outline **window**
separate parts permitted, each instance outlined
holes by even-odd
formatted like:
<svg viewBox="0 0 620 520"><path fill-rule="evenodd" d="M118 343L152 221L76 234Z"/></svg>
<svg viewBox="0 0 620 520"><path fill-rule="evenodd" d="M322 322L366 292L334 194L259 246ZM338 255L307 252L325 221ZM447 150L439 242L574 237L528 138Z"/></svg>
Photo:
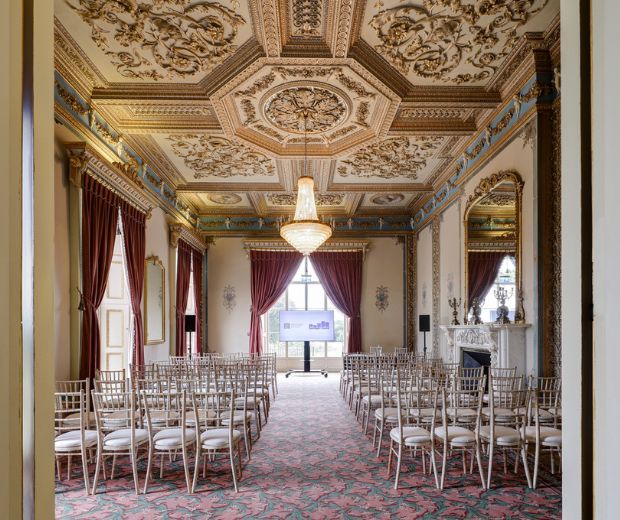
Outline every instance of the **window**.
<svg viewBox="0 0 620 520"><path fill-rule="evenodd" d="M516 307L515 280L515 260L513 255L506 255L501 265L496 279L492 287L485 296L484 302L481 309L481 318L484 323L494 322L497 318L497 309L499 303L494 294L499 287L504 287L510 297L506 300L506 304L509 309L509 319L513 322Z"/></svg>
<svg viewBox="0 0 620 520"><path fill-rule="evenodd" d="M326 357L341 357L344 349L346 332L346 316L336 308L327 296L318 278L310 261L305 257L287 290L270 310L263 317L263 344L267 353L276 353L278 357L303 357L303 342L282 342L279 338L279 310L334 310L335 341L314 341L310 343L311 357L317 358Z"/></svg>
<svg viewBox="0 0 620 520"><path fill-rule="evenodd" d="M189 285L189 291L187 304L185 312L186 315L196 315L196 307L194 287L193 255L192 254L191 271ZM190 334L186 334L187 350L188 353L193 353L197 352L196 343L196 336L195 332ZM197 321L199 319L197 315L196 317Z"/></svg>

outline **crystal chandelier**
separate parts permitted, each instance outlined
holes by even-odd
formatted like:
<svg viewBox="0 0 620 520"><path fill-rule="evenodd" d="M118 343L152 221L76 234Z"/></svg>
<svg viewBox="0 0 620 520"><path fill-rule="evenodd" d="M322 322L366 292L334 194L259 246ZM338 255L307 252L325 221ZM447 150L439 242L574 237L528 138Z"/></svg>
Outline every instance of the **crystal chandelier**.
<svg viewBox="0 0 620 520"><path fill-rule="evenodd" d="M314 179L306 174L307 160L307 147L306 124L309 110L305 108L301 114L304 118L304 175L298 179L298 191L295 215L293 221L281 227L280 234L286 241L305 256L309 255L313 252L331 236L332 230L330 226L318 221L314 195Z"/></svg>

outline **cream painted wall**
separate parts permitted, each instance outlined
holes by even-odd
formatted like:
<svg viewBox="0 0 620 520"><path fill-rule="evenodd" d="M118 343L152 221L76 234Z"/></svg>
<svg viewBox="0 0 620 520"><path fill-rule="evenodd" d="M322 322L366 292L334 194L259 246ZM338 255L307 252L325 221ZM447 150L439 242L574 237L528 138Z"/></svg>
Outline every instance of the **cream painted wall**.
<svg viewBox="0 0 620 520"><path fill-rule="evenodd" d="M418 245L417 264L418 272L417 276L418 294L418 315L429 314L432 320L432 234L430 225L420 231L418 235ZM430 353L432 349L432 321L431 322L431 331L426 333L426 339L427 353ZM417 345L419 354L423 352L424 340L424 333L418 332L418 338ZM418 329L416 323L416 330Z"/></svg>
<svg viewBox="0 0 620 520"><path fill-rule="evenodd" d="M527 351L526 365L528 374L537 370L538 360L535 346L537 330L536 284L536 272L537 266L534 204L535 200L534 171L534 149L532 143L527 143L520 137L516 137L479 170L463 187L463 195L460 201L455 201L441 216L440 247L440 312L441 324L450 324L451 314L448 306L449 290L449 274L453 275L454 296L464 295L463 265L464 259L463 232L462 228L463 216L467 200L482 179L502 170L514 169L519 173L524 181L522 209L522 280L526 321L532 325L526 333ZM419 233L418 254L418 314L432 314L432 241L430 224ZM443 336L440 340L440 348L443 354L446 346ZM426 306L423 300L424 283L427 287ZM427 334L427 346L432 345L432 334ZM422 334L418 340L421 346Z"/></svg>
<svg viewBox="0 0 620 520"><path fill-rule="evenodd" d="M440 288L441 292L440 303L440 324L449 324L453 320L452 311L448 304L448 299L454 297L458 299L462 297L461 283L463 268L463 258L462 249L463 232L461 206L461 202L456 200L442 215L440 221L440 249L441 253L449 251L449 254L440 254ZM445 360L447 355L446 346L446 337L440 333L440 351ZM464 312L462 306L457 317L462 322Z"/></svg>
<svg viewBox="0 0 620 520"><path fill-rule="evenodd" d="M156 255L161 260L165 270L165 296L164 309L169 309L170 288L168 283L169 279L169 229L165 214L162 209L157 207L153 209L151 216L146 222L146 231L145 256ZM151 345L145 345L144 349L145 355L145 362L148 363L167 359L170 352L170 316L169 312L165 312L165 342ZM144 310L144 302L142 302L142 307Z"/></svg>
<svg viewBox="0 0 620 520"><path fill-rule="evenodd" d="M235 352L247 352L249 347L248 339L251 301L250 294L250 262L243 248L243 240L239 238L220 238L208 249L208 345L210 351L230 353ZM397 243L396 238L376 238L370 240L370 248L365 257L363 272L363 294L361 310L362 322L362 342L364 350L368 350L370 345L381 344L387 351L403 345L404 324L403 281L403 245ZM389 288L389 306L384 312L380 312L375 305L375 292L378 285L383 285ZM236 306L229 312L223 305L223 290L226 285L234 286L236 293ZM284 360L278 365L282 370L290 365ZM339 362L325 367L331 369L340 368ZM321 363L317 361L314 368L322 368ZM293 363L299 364L297 359Z"/></svg>
<svg viewBox="0 0 620 520"><path fill-rule="evenodd" d="M54 186L55 206L54 235L55 247L54 251L55 261L55 291L54 295L55 335L54 341L55 349L55 380L67 380L71 378L71 340L70 336L71 316L71 293L70 272L69 201L68 170L68 163L62 143L55 141L54 170Z"/></svg>
<svg viewBox="0 0 620 520"><path fill-rule="evenodd" d="M250 304L250 262L243 247L243 238L218 238L213 245L210 245L207 254L208 298L208 350L212 352L229 353L249 351ZM236 294L235 307L229 311L223 306L223 289L228 285L234 287Z"/></svg>
<svg viewBox="0 0 620 520"><path fill-rule="evenodd" d="M399 244L395 238L375 238L370 241L370 248L365 257L363 271L361 314L362 320L362 346L364 351L369 351L369 347L373 345L382 345L384 351L390 352L404 346L404 275L403 252L404 244ZM389 306L384 312L379 311L376 306L376 288L381 285L387 287L389 292Z"/></svg>

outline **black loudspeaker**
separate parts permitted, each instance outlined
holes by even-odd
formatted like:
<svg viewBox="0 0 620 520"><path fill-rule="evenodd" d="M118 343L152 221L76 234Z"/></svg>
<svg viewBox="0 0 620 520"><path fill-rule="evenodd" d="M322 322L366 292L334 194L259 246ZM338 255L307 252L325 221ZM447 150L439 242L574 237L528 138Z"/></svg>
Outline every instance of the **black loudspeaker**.
<svg viewBox="0 0 620 520"><path fill-rule="evenodd" d="M195 332L196 330L196 316L194 315L185 315L185 332Z"/></svg>
<svg viewBox="0 0 620 520"><path fill-rule="evenodd" d="M419 315L419 331L422 332L430 332L431 328L430 327L430 315Z"/></svg>

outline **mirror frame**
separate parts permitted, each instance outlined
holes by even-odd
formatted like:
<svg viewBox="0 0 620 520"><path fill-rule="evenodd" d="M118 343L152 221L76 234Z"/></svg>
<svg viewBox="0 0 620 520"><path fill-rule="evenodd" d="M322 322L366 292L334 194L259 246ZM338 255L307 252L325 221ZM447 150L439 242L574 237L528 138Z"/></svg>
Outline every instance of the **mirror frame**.
<svg viewBox="0 0 620 520"><path fill-rule="evenodd" d="M522 221L522 197L524 182L517 170L504 170L482 179L469 197L463 215L464 239L464 296L465 316L469 316L468 285L468 274L469 270L468 261L468 220L469 214L476 203L489 194L495 187L504 182L513 182L515 186L515 276L516 297L515 323L525 323L525 315L523 306L522 287L522 239L521 235Z"/></svg>
<svg viewBox="0 0 620 520"><path fill-rule="evenodd" d="M144 335L144 341L145 345L151 345L164 343L166 334L165 329L165 269L161 260L155 255L151 255L145 258L145 272L144 295L144 317L143 321ZM149 339L148 332L148 265L151 264L159 267L161 271L162 295L162 311L161 315L162 325L161 329L162 333L161 338Z"/></svg>

